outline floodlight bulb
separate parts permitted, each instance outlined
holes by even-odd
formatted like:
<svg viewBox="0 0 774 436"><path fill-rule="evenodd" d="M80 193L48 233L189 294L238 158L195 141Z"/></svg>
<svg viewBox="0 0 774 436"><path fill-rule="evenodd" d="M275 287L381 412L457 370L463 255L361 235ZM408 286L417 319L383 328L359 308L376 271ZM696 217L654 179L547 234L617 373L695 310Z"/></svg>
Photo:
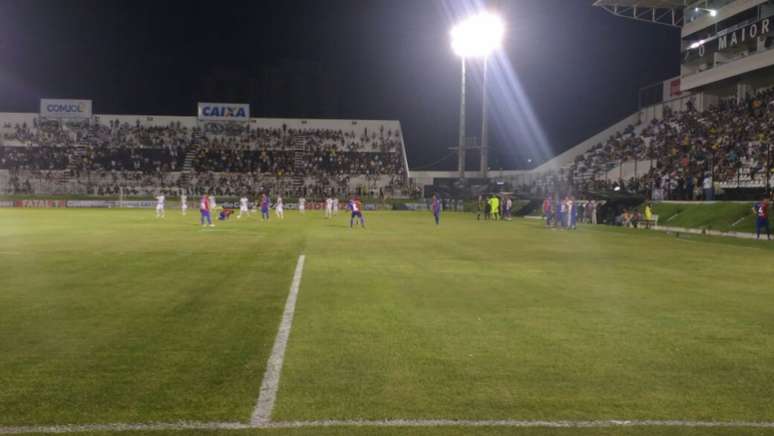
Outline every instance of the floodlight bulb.
<svg viewBox="0 0 774 436"><path fill-rule="evenodd" d="M717 10L712 9L710 11L709 9L709 14L712 18L713 17L717 16Z"/></svg>
<svg viewBox="0 0 774 436"><path fill-rule="evenodd" d="M457 55L463 57L485 57L501 47L505 31L505 26L503 20L498 16L488 12L484 12L468 18L455 26L451 31L452 48Z"/></svg>

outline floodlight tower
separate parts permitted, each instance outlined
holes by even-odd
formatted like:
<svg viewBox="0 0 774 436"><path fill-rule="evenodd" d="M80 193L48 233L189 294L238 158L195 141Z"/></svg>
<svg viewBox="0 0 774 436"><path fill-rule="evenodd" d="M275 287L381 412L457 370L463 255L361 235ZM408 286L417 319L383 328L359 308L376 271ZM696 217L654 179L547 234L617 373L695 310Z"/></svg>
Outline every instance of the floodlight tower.
<svg viewBox="0 0 774 436"><path fill-rule="evenodd" d="M461 80L461 93L458 162L459 177L464 180L465 174L465 139L466 62L468 58L483 58L482 106L481 151L481 172L483 177L487 177L488 169L488 131L487 108L487 65L488 57L495 51L501 47L505 30L505 26L502 19L498 16L488 12L483 12L465 19L451 29L452 50L461 58L462 71Z"/></svg>

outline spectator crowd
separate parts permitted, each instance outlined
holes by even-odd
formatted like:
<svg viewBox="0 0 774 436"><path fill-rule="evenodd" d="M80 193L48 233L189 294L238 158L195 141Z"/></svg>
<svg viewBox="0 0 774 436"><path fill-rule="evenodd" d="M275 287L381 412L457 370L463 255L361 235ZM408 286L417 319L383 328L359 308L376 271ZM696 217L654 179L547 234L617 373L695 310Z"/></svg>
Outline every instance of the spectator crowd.
<svg viewBox="0 0 774 436"><path fill-rule="evenodd" d="M116 194L120 192L142 195L158 191L199 193L205 191L227 195L253 193L266 189L277 189L286 194L308 195L333 191L348 192L355 177L363 184L359 188L365 192L397 193L407 182L400 131L381 128L377 130L292 129L284 125L280 128L257 128L244 124L209 123L190 128L173 121L165 126L144 126L139 119L132 124L117 120L84 122L42 120L35 117L32 123L0 123L0 170L9 170L11 177L6 191L20 192L51 191L54 184L67 184L71 193Z"/></svg>
<svg viewBox="0 0 774 436"><path fill-rule="evenodd" d="M767 178L771 178L774 158L771 144L774 139L774 91L766 90L741 101L725 100L706 111L699 111L689 102L685 111L675 112L664 106L664 116L645 125L630 126L575 158L573 163L557 172L544 174L522 189L540 195L550 192L590 193L613 190L641 194L657 200L666 199L681 200L702 199L711 200L718 185L738 187L764 187ZM633 161L646 163L645 168L623 180L609 173L624 163Z"/></svg>

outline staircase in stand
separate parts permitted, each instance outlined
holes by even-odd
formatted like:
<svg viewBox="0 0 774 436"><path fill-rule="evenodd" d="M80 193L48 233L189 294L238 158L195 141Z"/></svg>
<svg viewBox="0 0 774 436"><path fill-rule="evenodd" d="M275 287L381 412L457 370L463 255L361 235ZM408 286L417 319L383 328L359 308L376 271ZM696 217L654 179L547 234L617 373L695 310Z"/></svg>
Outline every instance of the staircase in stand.
<svg viewBox="0 0 774 436"><path fill-rule="evenodd" d="M199 146L198 142L195 137L189 147L184 160L182 170L180 177L180 185L186 187L187 187L190 181L191 175L193 171L193 161L196 155L199 150Z"/></svg>
<svg viewBox="0 0 774 436"><path fill-rule="evenodd" d="M291 149L294 153L294 175L290 177L291 186L294 193L299 193L304 186L305 182L305 164L311 156L307 151L307 147L309 136L307 135L296 135L292 138L291 145Z"/></svg>
<svg viewBox="0 0 774 436"><path fill-rule="evenodd" d="M67 184L78 172L77 168L79 163L83 162L84 158L87 154L87 149L83 147L76 147L72 149L71 154L68 159L68 163L65 170L57 173L56 183L61 184Z"/></svg>

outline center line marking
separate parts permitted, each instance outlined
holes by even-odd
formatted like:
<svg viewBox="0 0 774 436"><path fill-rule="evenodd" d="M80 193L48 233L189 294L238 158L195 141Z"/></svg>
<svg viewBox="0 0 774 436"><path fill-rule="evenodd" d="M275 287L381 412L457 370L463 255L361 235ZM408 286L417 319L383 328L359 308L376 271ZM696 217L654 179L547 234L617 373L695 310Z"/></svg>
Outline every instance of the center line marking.
<svg viewBox="0 0 774 436"><path fill-rule="evenodd" d="M276 398L285 353L293 320L295 308L303 271L305 255L300 255L298 259L282 318L262 382L258 399L249 423L254 426L264 425L270 422L272 412Z"/></svg>

